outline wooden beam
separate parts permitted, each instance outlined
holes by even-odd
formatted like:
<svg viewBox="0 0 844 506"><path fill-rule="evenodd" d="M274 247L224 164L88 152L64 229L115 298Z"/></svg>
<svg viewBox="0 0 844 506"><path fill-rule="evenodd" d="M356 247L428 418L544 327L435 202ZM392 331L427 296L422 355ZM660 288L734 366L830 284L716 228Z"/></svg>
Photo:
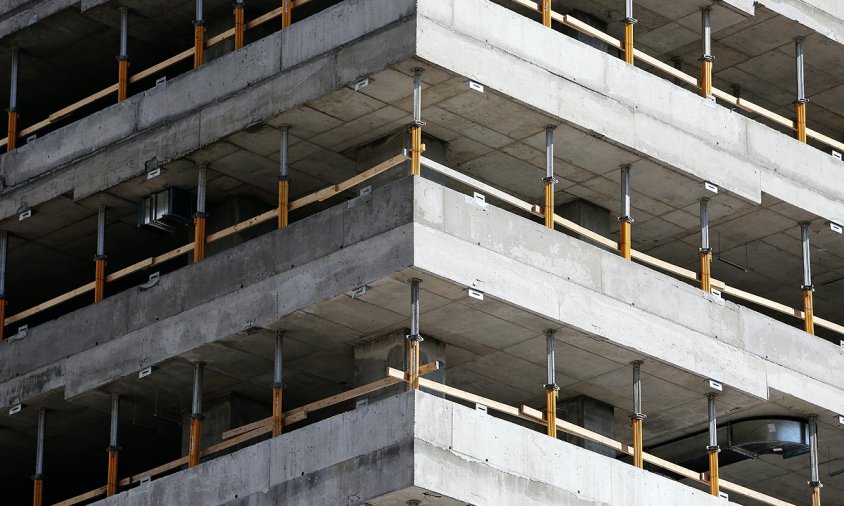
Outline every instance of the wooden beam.
<svg viewBox="0 0 844 506"><path fill-rule="evenodd" d="M65 500L57 503L54 503L53 506L69 506L81 503L102 495L105 495L106 491L106 487L105 486L95 489Z"/></svg>
<svg viewBox="0 0 844 506"><path fill-rule="evenodd" d="M64 294L58 296L45 302L9 317L5 320L7 324L12 324L39 312L57 305L78 296L93 290L95 284L93 281L89 283Z"/></svg>
<svg viewBox="0 0 844 506"><path fill-rule="evenodd" d="M188 464L189 456L185 456L178 459L156 467L146 471L121 480L117 483L120 487L138 483L146 477L153 477L166 472Z"/></svg>

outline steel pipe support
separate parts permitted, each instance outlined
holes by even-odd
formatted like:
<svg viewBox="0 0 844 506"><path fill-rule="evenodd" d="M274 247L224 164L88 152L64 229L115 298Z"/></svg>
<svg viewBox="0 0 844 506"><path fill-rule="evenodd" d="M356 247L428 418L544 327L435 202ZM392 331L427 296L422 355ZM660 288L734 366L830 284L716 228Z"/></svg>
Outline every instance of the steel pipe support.
<svg viewBox="0 0 844 506"><path fill-rule="evenodd" d="M283 228L288 225L289 205L289 179L280 179L278 183L278 228Z"/></svg>
<svg viewBox="0 0 844 506"><path fill-rule="evenodd" d="M200 463L201 451L202 404L202 388L204 363L197 361L194 365L194 377L192 401L192 412L189 438L188 467L194 467Z"/></svg>
<svg viewBox="0 0 844 506"><path fill-rule="evenodd" d="M204 64L205 34L206 27L205 29L204 21L200 20L196 20L194 23L194 69L198 68Z"/></svg>
<svg viewBox="0 0 844 506"><path fill-rule="evenodd" d="M806 107L807 101L797 101L795 104L795 116L794 127L797 140L803 143L807 143L807 130Z"/></svg>
<svg viewBox="0 0 844 506"><path fill-rule="evenodd" d="M282 373L283 373L282 353L283 341L283 333L279 330L276 335L276 339L274 353L274 374L273 397L272 413L273 423L273 437L277 437L282 433L283 423L282 399L283 379Z"/></svg>
<svg viewBox="0 0 844 506"><path fill-rule="evenodd" d="M18 130L17 126L19 114L15 110L9 109L8 112L8 123L7 146L7 151L13 151L16 147L18 134Z"/></svg>
<svg viewBox="0 0 844 506"><path fill-rule="evenodd" d="M420 334L419 325L420 308L419 307L419 287L421 280L414 277L411 281L411 318L410 333L407 337L408 341L408 365L407 376L410 390L415 390L419 388L419 378L420 344L423 339Z"/></svg>
<svg viewBox="0 0 844 506"><path fill-rule="evenodd" d="M244 5L241 0L235 3L234 10L234 24L235 29L234 46L235 50L242 48L244 46L245 38L245 26Z"/></svg>
<svg viewBox="0 0 844 506"><path fill-rule="evenodd" d="M105 256L98 256L95 260L95 279L94 302L99 302L104 299L104 295L106 276L105 272L106 268L107 260Z"/></svg>
<svg viewBox="0 0 844 506"><path fill-rule="evenodd" d="M701 289L707 293L711 293L711 271L712 255L711 251L705 251L701 250L699 253L699 266Z"/></svg>
<svg viewBox="0 0 844 506"><path fill-rule="evenodd" d="M548 437L557 438L557 409L558 389L556 386L546 387L546 411L547 433Z"/></svg>
<svg viewBox="0 0 844 506"><path fill-rule="evenodd" d="M202 261L205 257L206 235L206 217L204 213L202 214L197 213L194 218L195 231L194 248L194 263Z"/></svg>
<svg viewBox="0 0 844 506"><path fill-rule="evenodd" d="M634 64L634 28L635 20L630 21L625 19L624 30L624 54L625 62L632 65Z"/></svg>
<svg viewBox="0 0 844 506"><path fill-rule="evenodd" d="M803 292L804 331L810 334L814 334L813 311L813 288L804 288Z"/></svg>

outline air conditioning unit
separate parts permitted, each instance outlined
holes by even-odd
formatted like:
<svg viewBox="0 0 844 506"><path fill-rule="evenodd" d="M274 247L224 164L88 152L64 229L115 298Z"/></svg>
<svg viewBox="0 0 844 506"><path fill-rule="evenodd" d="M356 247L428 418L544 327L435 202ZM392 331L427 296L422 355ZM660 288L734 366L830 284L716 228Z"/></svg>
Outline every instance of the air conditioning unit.
<svg viewBox="0 0 844 506"><path fill-rule="evenodd" d="M138 217L138 226L151 228L167 232L171 232L192 223L193 207L193 197L189 192L176 188L169 188L143 198L139 204Z"/></svg>

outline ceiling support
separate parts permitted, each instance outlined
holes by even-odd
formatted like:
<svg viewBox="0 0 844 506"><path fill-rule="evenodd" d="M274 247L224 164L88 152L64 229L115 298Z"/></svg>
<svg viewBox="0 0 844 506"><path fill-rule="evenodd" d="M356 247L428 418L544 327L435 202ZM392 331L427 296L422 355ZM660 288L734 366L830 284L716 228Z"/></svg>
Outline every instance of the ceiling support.
<svg viewBox="0 0 844 506"><path fill-rule="evenodd" d="M544 218L545 226L550 229L554 230L554 218L555 210L554 199L555 195L554 186L557 181L554 177L554 139L553 134L555 126L549 124L546 128L546 175L543 179L544 185Z"/></svg>
<svg viewBox="0 0 844 506"><path fill-rule="evenodd" d="M547 381L545 386L546 394L546 411L547 433L549 437L557 438L557 401L559 388L556 383L555 358L554 342L555 336L555 330L550 329L546 331L546 350L547 372Z"/></svg>
<svg viewBox="0 0 844 506"><path fill-rule="evenodd" d="M706 7L701 10L702 44L702 55L700 59L701 66L700 89L701 95L705 98L712 98L712 69L714 58L712 51L711 7Z"/></svg>
<svg viewBox="0 0 844 506"><path fill-rule="evenodd" d="M289 186L290 182L288 161L289 153L289 133L290 125L282 124L280 151L280 167L278 187L278 228L285 228L288 224L289 202Z"/></svg>
<svg viewBox="0 0 844 506"><path fill-rule="evenodd" d="M796 132L796 136L799 141L805 143L807 142L806 127L806 105L808 101L805 90L804 61L804 37L797 37L795 40L796 81L797 87L797 98L795 102L795 122L794 127Z"/></svg>
<svg viewBox="0 0 844 506"><path fill-rule="evenodd" d="M122 102L128 97L128 69L129 65L128 54L128 9L125 7L120 7L120 52L117 58L118 62L118 101Z"/></svg>
<svg viewBox="0 0 844 506"><path fill-rule="evenodd" d="M19 58L20 52L18 47L11 48L11 68L9 108L7 109L8 115L8 124L7 151L11 151L16 148L18 131L17 126L18 115L17 108L18 77L19 69Z"/></svg>
<svg viewBox="0 0 844 506"><path fill-rule="evenodd" d="M97 243L95 259L95 279L94 302L98 302L102 301L104 297L104 293L106 277L105 273L107 260L105 253L105 228L107 207L104 205L100 205L98 211L97 238Z"/></svg>
<svg viewBox="0 0 844 506"><path fill-rule="evenodd" d="M119 408L119 394L112 394L111 399L110 439L108 450L108 464L106 493L107 497L111 497L117 493L118 479L118 457L119 451L118 440Z"/></svg>
<svg viewBox="0 0 844 506"><path fill-rule="evenodd" d="M819 479L818 439L817 426L817 415L811 415L809 418L809 436L810 456L811 478L809 484L812 490L812 506L821 506L820 491L822 485Z"/></svg>
<svg viewBox="0 0 844 506"><path fill-rule="evenodd" d="M278 330L276 334L274 354L274 372L273 395L272 418L273 416L273 437L279 436L282 431L282 391L283 387L282 378L282 357L283 331Z"/></svg>
<svg viewBox="0 0 844 506"><path fill-rule="evenodd" d="M629 64L634 64L634 26L637 21L633 16L633 0L626 0L625 7L624 32L624 54L625 62Z"/></svg>
<svg viewBox="0 0 844 506"><path fill-rule="evenodd" d="M413 121L410 127L411 137L411 172L413 176L421 176L421 156L426 147L422 143L422 127L425 123L422 120L422 116L421 112L422 106L422 74L425 70L421 68L414 68L414 75L413 108Z"/></svg>
<svg viewBox="0 0 844 506"><path fill-rule="evenodd" d="M292 0L281 0L282 6L282 14L281 18L282 24L282 29L288 28L292 23Z"/></svg>
<svg viewBox="0 0 844 506"><path fill-rule="evenodd" d="M813 292L814 290L812 282L809 233L809 223L804 221L801 225L802 253L803 269L803 283L802 287L803 299L804 325L804 330L810 334L814 334L813 311Z"/></svg>
<svg viewBox="0 0 844 506"><path fill-rule="evenodd" d="M621 189L620 193L621 207L621 214L618 219L620 223L620 230L618 246L619 254L627 260L631 260L631 226L634 220L631 215L631 188L630 165L623 165L620 167L621 181Z"/></svg>
<svg viewBox="0 0 844 506"><path fill-rule="evenodd" d="M631 419L631 423L633 434L633 465L641 469L643 467L643 421L645 416L642 412L642 390L640 372L641 366L643 362L638 360L631 363L633 370L634 409Z"/></svg>
<svg viewBox="0 0 844 506"><path fill-rule="evenodd" d="M4 231L0 231L0 342L4 339L5 335L4 331L5 327L5 311L7 303L6 292L6 269L8 246L8 233Z"/></svg>
<svg viewBox="0 0 844 506"><path fill-rule="evenodd" d="M33 506L42 506L43 494L44 466L44 448L46 424L46 408L39 408L37 435L36 460L35 473L32 477L34 483L33 498Z"/></svg>
<svg viewBox="0 0 844 506"><path fill-rule="evenodd" d="M411 316L410 333L407 337L409 343L408 352L408 381L410 390L417 390L419 387L419 368L420 344L423 339L420 334L419 327L420 308L419 307L419 288L421 280L414 277L411 281Z"/></svg>
<svg viewBox="0 0 844 506"><path fill-rule="evenodd" d="M701 284L701 289L707 293L711 293L711 272L712 252L709 239L708 198L700 198L700 218L701 240L701 246L699 249L699 277Z"/></svg>
<svg viewBox="0 0 844 506"><path fill-rule="evenodd" d="M245 27L244 14L245 0L236 0L234 4L234 23L235 27L234 46L235 50L242 48L244 46L245 34Z"/></svg>
<svg viewBox="0 0 844 506"><path fill-rule="evenodd" d="M709 443L707 447L709 462L709 474L710 494L714 496L719 496L719 468L718 455L720 451L717 438L717 421L716 400L717 394L713 392L707 394L708 401Z"/></svg>
<svg viewBox="0 0 844 506"><path fill-rule="evenodd" d="M552 24L551 11L551 0L541 0L542 4L541 8L542 20L543 25L551 29Z"/></svg>
<svg viewBox="0 0 844 506"><path fill-rule="evenodd" d="M194 26L194 68L198 68L204 64L205 34L205 25L203 11L203 0L196 0L196 14L193 22Z"/></svg>
<svg viewBox="0 0 844 506"><path fill-rule="evenodd" d="M194 467L200 463L201 447L201 429L203 416L202 413L202 387L204 362L195 362L194 367L194 375L191 422L189 438L188 467Z"/></svg>
<svg viewBox="0 0 844 506"><path fill-rule="evenodd" d="M206 218L207 220L206 205L207 171L207 163L201 163L198 167L198 174L197 195L196 212L194 216L195 231L194 236L194 264L205 259L206 234Z"/></svg>

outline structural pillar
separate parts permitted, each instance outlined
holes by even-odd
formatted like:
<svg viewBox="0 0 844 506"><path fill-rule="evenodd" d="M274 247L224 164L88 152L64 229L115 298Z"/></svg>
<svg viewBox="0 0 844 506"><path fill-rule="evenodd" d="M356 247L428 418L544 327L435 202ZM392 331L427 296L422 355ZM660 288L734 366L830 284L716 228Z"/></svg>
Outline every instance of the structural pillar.
<svg viewBox="0 0 844 506"><path fill-rule="evenodd" d="M7 304L5 283L6 279L6 268L8 245L8 233L4 231L0 231L0 342L4 339L5 335L4 331L5 327L5 309Z"/></svg>
<svg viewBox="0 0 844 506"><path fill-rule="evenodd" d="M410 390L416 390L419 386L419 368L420 344L423 339L420 334L419 329L419 318L420 314L419 307L419 287L421 280L414 277L411 281L411 320L410 333L407 337L409 342L408 353L408 381Z"/></svg>
<svg viewBox="0 0 844 506"><path fill-rule="evenodd" d="M621 203L621 214L618 219L620 223L620 230L618 247L620 255L627 260L631 260L631 226L634 220L631 215L631 190L630 165L623 165L621 168L621 189L620 193Z"/></svg>
<svg viewBox="0 0 844 506"><path fill-rule="evenodd" d="M18 80L19 64L19 48L13 47L11 51L11 66L10 89L10 98L8 111L8 124L7 147L7 151L11 151L16 148L18 131L17 124L18 120L17 103Z"/></svg>
<svg viewBox="0 0 844 506"><path fill-rule="evenodd" d="M811 415L809 419L809 434L810 454L811 476L811 480L809 484L812 490L812 506L821 506L820 491L822 485L819 479L818 439L817 428L817 415Z"/></svg>
<svg viewBox="0 0 844 506"><path fill-rule="evenodd" d="M289 186L290 182L288 161L289 149L289 133L290 125L282 124L280 154L280 168L278 190L278 228L282 228L288 226L289 200Z"/></svg>
<svg viewBox="0 0 844 506"><path fill-rule="evenodd" d="M118 455L119 451L118 438L119 394L112 394L111 401L110 439L108 450L108 464L106 493L107 497L111 497L117 493L118 479Z"/></svg>
<svg viewBox="0 0 844 506"><path fill-rule="evenodd" d="M195 233L194 242L194 263L204 260L205 256L206 236L206 222L207 218L206 207L207 166L207 164L203 163L198 166L198 175L197 198L196 212L194 215Z"/></svg>
<svg viewBox="0 0 844 506"><path fill-rule="evenodd" d="M807 139L806 130L806 105L808 101L805 90L804 61L804 37L796 37L795 42L796 70L797 92L797 98L795 102L795 122L794 126L797 139L801 142L806 143Z"/></svg>
<svg viewBox="0 0 844 506"><path fill-rule="evenodd" d="M803 267L803 283L802 287L803 299L804 323L804 330L810 334L814 334L813 313L813 292L814 290L812 282L810 253L809 230L809 223L805 222L801 224L802 253Z"/></svg>
<svg viewBox="0 0 844 506"><path fill-rule="evenodd" d="M624 50L626 63L630 64L634 64L634 25L637 21L633 16L633 0L626 0L624 26Z"/></svg>
<svg viewBox="0 0 844 506"><path fill-rule="evenodd" d="M546 394L546 410L547 432L548 436L555 438L557 437L557 401L559 388L556 383L555 362L555 354L554 345L555 331L551 329L546 331L546 349L547 371L547 381L545 386Z"/></svg>
<svg viewBox="0 0 844 506"><path fill-rule="evenodd" d="M554 195L555 191L554 186L557 181L554 177L554 147L553 132L556 126L550 125L546 125L546 176L543 180L544 184L544 218L545 226L550 229L555 229L554 216L555 212L554 205Z"/></svg>
<svg viewBox="0 0 844 506"><path fill-rule="evenodd" d="M125 7L120 7L120 52L117 58L118 62L118 101L122 102L128 97L128 69L129 65L128 54L128 9Z"/></svg>
<svg viewBox="0 0 844 506"><path fill-rule="evenodd" d="M424 149L422 142L422 127L425 123L422 120L421 110L422 106L422 74L424 70L421 68L414 68L414 75L413 112L413 121L410 128L411 134L411 172L413 176L421 176L421 156Z"/></svg>
<svg viewBox="0 0 844 506"><path fill-rule="evenodd" d="M203 9L203 0L196 0L196 16L193 22L195 28L194 32L194 68L197 68L204 64L205 32L205 27Z"/></svg>
<svg viewBox="0 0 844 506"><path fill-rule="evenodd" d="M713 393L707 394L708 402L709 440L709 444L707 448L709 460L709 474L710 494L714 496L719 496L719 470L718 455L720 451L717 438L717 423L716 400L717 394Z"/></svg>
<svg viewBox="0 0 844 506"><path fill-rule="evenodd" d="M200 463L201 447L202 405L202 387L204 362L196 362L194 365L194 374L192 410L189 440L188 463L188 467L194 467Z"/></svg>
<svg viewBox="0 0 844 506"><path fill-rule="evenodd" d="M106 209L106 205L100 205L98 212L97 245L97 250L95 258L95 279L94 302L98 302L102 301L104 297L104 293L106 277L105 272L107 260L104 249L105 233Z"/></svg>
<svg viewBox="0 0 844 506"><path fill-rule="evenodd" d="M44 449L46 422L46 408L40 408L38 418L37 437L36 460L35 473L32 478L34 483L33 500L33 506L42 506L43 492L44 466Z"/></svg>
<svg viewBox="0 0 844 506"><path fill-rule="evenodd" d="M245 0L236 0L234 6L234 17L235 29L234 46L236 50L241 48L244 46L245 36L245 20L244 16Z"/></svg>
<svg viewBox="0 0 844 506"><path fill-rule="evenodd" d="M645 416L642 412L642 392L640 372L642 361L632 361L633 371L634 403L634 412L631 418L631 423L633 434L633 452L634 467L643 468L643 421Z"/></svg>
<svg viewBox="0 0 844 506"><path fill-rule="evenodd" d="M701 10L702 18L702 56L700 59L701 66L700 89L701 95L705 98L710 98L712 95L712 68L714 57L712 53L711 36L712 32L711 27L711 7L706 7Z"/></svg>
<svg viewBox="0 0 844 506"><path fill-rule="evenodd" d="M282 24L282 29L288 28L292 23L292 0L281 0L282 6L282 14L281 18Z"/></svg>
<svg viewBox="0 0 844 506"><path fill-rule="evenodd" d="M283 335L283 331L277 331L275 342L274 359L274 373L273 396L272 414L273 420L273 437L279 436L282 432L283 423L282 414L282 390L283 386L282 379L282 355Z"/></svg>
<svg viewBox="0 0 844 506"><path fill-rule="evenodd" d="M708 198L700 198L700 216L701 238L701 246L699 250L699 272L701 285L701 289L706 292L711 293L711 268L712 252L709 239Z"/></svg>

